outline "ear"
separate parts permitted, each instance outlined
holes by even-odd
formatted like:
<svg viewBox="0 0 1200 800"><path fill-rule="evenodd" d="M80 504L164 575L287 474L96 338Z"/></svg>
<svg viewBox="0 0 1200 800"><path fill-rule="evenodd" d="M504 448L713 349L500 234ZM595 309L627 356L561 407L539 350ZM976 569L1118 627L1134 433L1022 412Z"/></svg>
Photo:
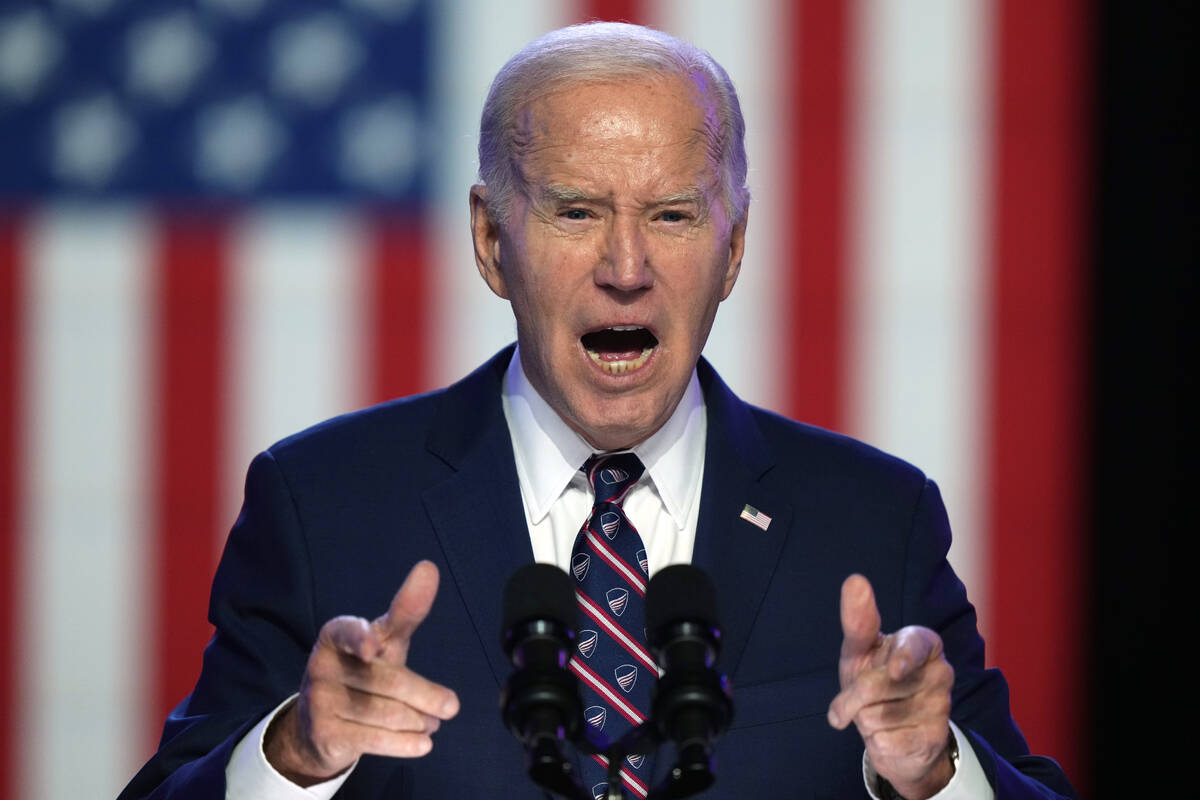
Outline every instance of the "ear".
<svg viewBox="0 0 1200 800"><path fill-rule="evenodd" d="M748 219L748 210L743 215L741 221L734 224L730 232L729 259L723 285L722 300L726 299L732 290L739 274L744 251L746 231Z"/></svg>
<svg viewBox="0 0 1200 800"><path fill-rule="evenodd" d="M507 289L500 265L500 243L501 229L499 221L494 218L490 212L486 200L486 186L480 184L472 186L470 193L470 215L475 259L478 271L493 292L501 298L508 299Z"/></svg>

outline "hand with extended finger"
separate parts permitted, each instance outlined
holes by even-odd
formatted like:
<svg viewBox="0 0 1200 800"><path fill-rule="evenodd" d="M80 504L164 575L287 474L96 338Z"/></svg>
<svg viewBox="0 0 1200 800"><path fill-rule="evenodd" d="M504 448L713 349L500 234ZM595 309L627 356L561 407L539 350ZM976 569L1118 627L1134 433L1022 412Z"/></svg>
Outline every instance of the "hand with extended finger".
<svg viewBox="0 0 1200 800"><path fill-rule="evenodd" d="M955 772L950 756L952 740L949 723L954 670L944 657L941 636L926 627L910 626L888 635L881 633L881 620L870 583L862 575L852 575L843 583L841 595L841 620L844 636L839 665L841 692L833 699L828 713L830 724L840 730L853 722L862 736L872 767L906 800L925 800L944 788Z"/></svg>
<svg viewBox="0 0 1200 800"><path fill-rule="evenodd" d="M431 562L423 561L414 566L394 597L387 612L372 622L358 617L341 616L324 624L310 656L296 702L279 714L269 727L263 748L269 761L282 775L304 787L335 777L366 753L402 757L419 757L429 752L433 745L431 736L443 721L455 716L460 705L454 692L408 669L406 663L411 636L430 611L438 587L438 570Z"/></svg>

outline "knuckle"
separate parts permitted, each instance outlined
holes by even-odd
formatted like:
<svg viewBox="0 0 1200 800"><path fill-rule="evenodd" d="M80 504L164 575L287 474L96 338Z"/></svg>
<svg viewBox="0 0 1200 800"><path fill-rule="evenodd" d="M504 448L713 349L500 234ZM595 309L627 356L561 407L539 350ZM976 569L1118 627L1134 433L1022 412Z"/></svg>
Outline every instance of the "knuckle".
<svg viewBox="0 0 1200 800"><path fill-rule="evenodd" d="M314 715L309 719L308 736L315 749L327 756L337 749L337 739L334 722L331 717L323 715Z"/></svg>
<svg viewBox="0 0 1200 800"><path fill-rule="evenodd" d="M854 695L859 701L864 703L871 702L883 696L891 682L885 667L877 667L863 672L855 682Z"/></svg>
<svg viewBox="0 0 1200 800"><path fill-rule="evenodd" d="M916 728L895 728L877 732L872 737L875 751L888 760L896 760L906 758L921 750L924 739Z"/></svg>
<svg viewBox="0 0 1200 800"><path fill-rule="evenodd" d="M859 733L865 738L873 735L883 728L884 723L883 714L883 710L877 705L862 707L855 716L854 721Z"/></svg>
<svg viewBox="0 0 1200 800"><path fill-rule="evenodd" d="M336 664L332 663L327 659L315 657L309 660L306 675L310 684L320 684L330 681L336 675Z"/></svg>

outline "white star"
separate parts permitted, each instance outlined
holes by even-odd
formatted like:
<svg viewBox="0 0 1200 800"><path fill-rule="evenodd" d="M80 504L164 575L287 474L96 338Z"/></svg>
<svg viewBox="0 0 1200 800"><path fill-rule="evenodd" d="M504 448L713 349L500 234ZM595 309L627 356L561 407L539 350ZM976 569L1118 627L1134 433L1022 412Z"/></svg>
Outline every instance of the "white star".
<svg viewBox="0 0 1200 800"><path fill-rule="evenodd" d="M62 43L54 28L47 21L44 13L30 9L0 21L0 96L7 96L18 101L27 101L35 95L62 52Z"/></svg>
<svg viewBox="0 0 1200 800"><path fill-rule="evenodd" d="M406 97L397 96L349 111L341 122L339 171L344 181L393 195L402 192L411 180L422 155L421 138L417 115L412 105Z"/></svg>
<svg viewBox="0 0 1200 800"><path fill-rule="evenodd" d="M52 124L53 172L67 181L96 188L110 180L120 163L131 149L137 137L137 130L120 109L111 94L102 94L64 106L55 113Z"/></svg>
<svg viewBox="0 0 1200 800"><path fill-rule="evenodd" d="M347 5L357 7L362 10L373 13L379 17L393 22L398 21L409 15L416 4L416 0L346 0Z"/></svg>
<svg viewBox="0 0 1200 800"><path fill-rule="evenodd" d="M198 178L225 189L242 190L250 189L262 180L267 170L287 145L287 136L283 127L267 108L262 99L256 96L250 96L207 108L200 115L197 122L197 151L195 155L195 170Z"/></svg>
<svg viewBox="0 0 1200 800"><path fill-rule="evenodd" d="M199 28L194 18L183 9L138 23L128 34L127 78L130 91L149 97L161 103L178 103L193 86L197 77L211 62L213 53L212 43Z"/></svg>
<svg viewBox="0 0 1200 800"><path fill-rule="evenodd" d="M337 94L350 76L360 65L363 59L363 48L358 40L347 28L341 17L330 13L323 13L283 25L273 33L271 43L272 65L272 84L276 91L313 106L326 106Z"/></svg>

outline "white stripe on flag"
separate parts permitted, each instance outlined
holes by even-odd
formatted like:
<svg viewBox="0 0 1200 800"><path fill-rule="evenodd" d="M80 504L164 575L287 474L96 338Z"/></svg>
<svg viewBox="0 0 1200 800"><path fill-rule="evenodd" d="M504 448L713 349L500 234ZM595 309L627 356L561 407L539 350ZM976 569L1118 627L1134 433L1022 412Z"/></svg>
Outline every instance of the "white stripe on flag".
<svg viewBox="0 0 1200 800"><path fill-rule="evenodd" d="M738 282L729 298L722 303L704 352L724 378L744 400L771 408L783 407L785 387L778 381L785 371L769 367L788 357L788 344L782 341L784 280L791 263L783 254L782 238L787 232L785 215L791 208L779 166L784 106L780 101L784 71L779 67L784 45L774 0L747 0L738 4L720 0L665 0L648 4L649 23L707 50L727 70L737 89L745 121L752 201L746 249Z"/></svg>
<svg viewBox="0 0 1200 800"><path fill-rule="evenodd" d="M360 356L365 350L364 309L365 232L349 211L327 207L286 205L266 208L244 216L231 235L231 307L228 363L232 366L231 440L227 443L229 484L224 518L232 522L240 505L245 471L254 454L281 438L362 404L366 381Z"/></svg>
<svg viewBox="0 0 1200 800"><path fill-rule="evenodd" d="M431 377L439 386L461 378L515 337L515 324L508 304L491 293L475 268L469 227L468 190L477 180L477 150L480 113L492 79L504 62L533 38L572 21L570 5L552 0L531 0L519 3L498 3L487 0L454 0L434 4L439 40L433 50L436 56L434 96L444 101L437 111L438 157L435 162L434 188L436 233L433 245L435 282L429 346Z"/></svg>
<svg viewBox="0 0 1200 800"><path fill-rule="evenodd" d="M983 466L980 383L986 373L983 337L988 312L981 296L986 261L982 227L988 138L984 135L987 44L984 3L955 0L900 0L859 6L856 53L862 53L858 85L852 93L856 184L851 219L853 261L850 318L850 432L921 467L942 486L956 538L951 558L977 604L985 599L978 487Z"/></svg>
<svg viewBox="0 0 1200 800"><path fill-rule="evenodd" d="M25 596L21 605L25 681L16 733L21 798L115 797L145 756L145 621L146 474L148 402L148 323L153 239L145 218L130 209L58 207L32 218L27 254L28 298L25 398L29 487L22 545Z"/></svg>

